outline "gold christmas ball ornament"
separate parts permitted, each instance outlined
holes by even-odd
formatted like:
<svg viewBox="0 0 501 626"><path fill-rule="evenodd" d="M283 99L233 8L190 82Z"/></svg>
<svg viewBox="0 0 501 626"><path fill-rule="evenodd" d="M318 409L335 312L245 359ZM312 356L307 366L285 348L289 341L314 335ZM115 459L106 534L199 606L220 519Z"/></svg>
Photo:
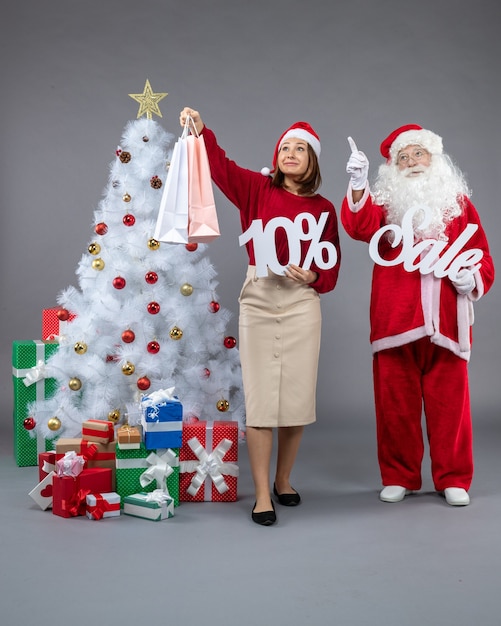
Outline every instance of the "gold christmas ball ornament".
<svg viewBox="0 0 501 626"><path fill-rule="evenodd" d="M92 261L92 268L96 270L97 271L101 271L103 270L105 266L105 262L100 258L98 258Z"/></svg>
<svg viewBox="0 0 501 626"><path fill-rule="evenodd" d="M128 376L133 374L135 370L135 366L130 362L126 362L122 367L122 370L123 374Z"/></svg>
<svg viewBox="0 0 501 626"><path fill-rule="evenodd" d="M49 419L47 423L47 427L52 431L56 431L60 429L61 427L61 422L58 417L53 417Z"/></svg>
<svg viewBox="0 0 501 626"><path fill-rule="evenodd" d="M169 334L172 340L179 340L183 337L183 332L179 327L175 326L170 330Z"/></svg>
<svg viewBox="0 0 501 626"><path fill-rule="evenodd" d="M153 238L150 238L148 241L148 248L151 250L158 250L160 246L160 242Z"/></svg>
<svg viewBox="0 0 501 626"><path fill-rule="evenodd" d="M180 288L180 291L183 296L188 296L192 295L193 291L193 287L192 285L188 283L184 283Z"/></svg>
<svg viewBox="0 0 501 626"><path fill-rule="evenodd" d="M87 349L87 344L83 342L76 342L74 346L74 350L77 354L81 355L86 353Z"/></svg>
<svg viewBox="0 0 501 626"><path fill-rule="evenodd" d="M115 424L120 420L121 414L119 409L114 409L108 413L108 421L109 421Z"/></svg>
<svg viewBox="0 0 501 626"><path fill-rule="evenodd" d="M99 254L101 250L101 246L97 243L96 242L92 242L88 247L88 251L91 255L95 255Z"/></svg>
<svg viewBox="0 0 501 626"><path fill-rule="evenodd" d="M122 199L124 202L129 203L131 200L131 195L129 193L125 193L124 195L123 193Z"/></svg>
<svg viewBox="0 0 501 626"><path fill-rule="evenodd" d="M229 403L228 400L224 399L222 399L218 401L216 405L218 411L223 412L224 412L228 411L229 407Z"/></svg>
<svg viewBox="0 0 501 626"><path fill-rule="evenodd" d="M71 390L76 391L80 390L82 386L82 383L80 379L76 377L69 379L68 385Z"/></svg>

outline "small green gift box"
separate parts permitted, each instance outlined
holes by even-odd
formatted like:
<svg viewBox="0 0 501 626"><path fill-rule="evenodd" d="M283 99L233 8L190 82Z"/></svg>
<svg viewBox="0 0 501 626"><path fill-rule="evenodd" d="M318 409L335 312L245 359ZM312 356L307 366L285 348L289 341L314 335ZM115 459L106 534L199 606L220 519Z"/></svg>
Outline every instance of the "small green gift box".
<svg viewBox="0 0 501 626"><path fill-rule="evenodd" d="M157 489L152 492L147 493L143 492L138 493L127 496L124 500L124 514L154 521L159 521L174 517L174 501L166 492L160 489Z"/></svg>
<svg viewBox="0 0 501 626"><path fill-rule="evenodd" d="M46 342L39 340L22 340L13 342L12 351L12 364L14 395L14 426L13 430L14 438L14 456L18 466L38 466L38 453L54 449L54 439L44 439L42 435L33 436L26 427L25 420L30 417L28 413L28 405L33 402L49 398L54 394L57 388L57 382L55 378L45 378L44 367L49 357L57 351L59 343L55 342Z"/></svg>

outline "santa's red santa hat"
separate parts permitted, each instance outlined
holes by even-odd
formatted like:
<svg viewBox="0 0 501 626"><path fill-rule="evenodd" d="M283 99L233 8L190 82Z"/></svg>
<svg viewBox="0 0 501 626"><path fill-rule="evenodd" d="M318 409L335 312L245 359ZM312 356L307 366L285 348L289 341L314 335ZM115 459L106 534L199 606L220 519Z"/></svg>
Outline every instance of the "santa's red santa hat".
<svg viewBox="0 0 501 626"><path fill-rule="evenodd" d="M275 147L272 163L272 169L265 167L261 169L261 173L266 176L270 175L275 169L279 150L282 145L287 139L292 138L301 139L307 142L312 148L318 159L321 151L321 146L319 136L311 126L311 125L303 121L298 121L290 126L280 137Z"/></svg>
<svg viewBox="0 0 501 626"><path fill-rule="evenodd" d="M399 127L395 130L381 143L380 150L383 157L390 161L394 161L400 150L410 145L418 145L422 147L431 154L442 154L443 150L442 138L436 134L429 130L424 129L420 126L415 124L410 124Z"/></svg>

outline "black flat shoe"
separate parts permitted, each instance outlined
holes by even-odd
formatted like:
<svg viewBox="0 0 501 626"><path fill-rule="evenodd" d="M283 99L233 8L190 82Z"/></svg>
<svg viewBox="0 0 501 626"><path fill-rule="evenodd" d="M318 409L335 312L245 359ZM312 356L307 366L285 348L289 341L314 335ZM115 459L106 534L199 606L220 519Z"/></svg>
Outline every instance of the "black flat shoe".
<svg viewBox="0 0 501 626"><path fill-rule="evenodd" d="M272 501L272 510L265 511L261 512L255 512L254 510L256 503L254 505L251 515L252 521L258 524L265 526L269 526L275 523L277 519L276 517L275 508Z"/></svg>
<svg viewBox="0 0 501 626"><path fill-rule="evenodd" d="M298 492L294 493L279 494L276 488L276 486L274 483L273 490L274 495L277 497L279 503L284 506L297 506L301 502L301 498Z"/></svg>

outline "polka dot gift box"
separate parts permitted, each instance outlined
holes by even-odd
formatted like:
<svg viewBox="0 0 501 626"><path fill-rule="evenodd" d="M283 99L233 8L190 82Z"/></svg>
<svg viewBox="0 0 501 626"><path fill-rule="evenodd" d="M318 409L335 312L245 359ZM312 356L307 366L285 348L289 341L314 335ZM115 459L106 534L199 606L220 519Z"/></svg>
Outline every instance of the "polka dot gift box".
<svg viewBox="0 0 501 626"><path fill-rule="evenodd" d="M180 502L201 502L205 501L222 502L233 502L237 500L238 458L238 423L233 421L216 421L212 422L201 421L192 423L183 423L183 441L180 453L180 471L179 476Z"/></svg>
<svg viewBox="0 0 501 626"><path fill-rule="evenodd" d="M44 365L50 357L57 351L59 344L52 342L45 342L38 340L19 340L12 343L12 367L14 394L14 456L18 466L38 466L38 453L53 449L53 440L45 440L42 435L35 430L36 424L34 418L28 415L28 408L30 403L50 397L57 389L57 379L45 377Z"/></svg>
<svg viewBox="0 0 501 626"><path fill-rule="evenodd" d="M117 443L116 450L116 490L122 499L122 505L127 496L141 492L150 492L156 489L166 490L174 501L174 505L178 507L179 501L179 448L169 449L147 450L142 441L138 449L121 449Z"/></svg>

